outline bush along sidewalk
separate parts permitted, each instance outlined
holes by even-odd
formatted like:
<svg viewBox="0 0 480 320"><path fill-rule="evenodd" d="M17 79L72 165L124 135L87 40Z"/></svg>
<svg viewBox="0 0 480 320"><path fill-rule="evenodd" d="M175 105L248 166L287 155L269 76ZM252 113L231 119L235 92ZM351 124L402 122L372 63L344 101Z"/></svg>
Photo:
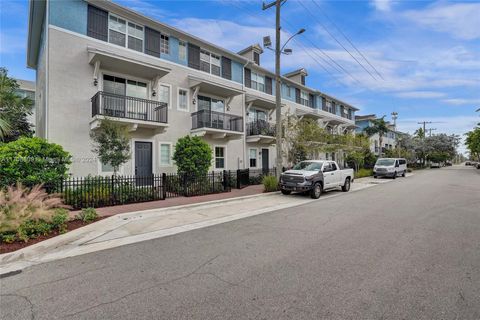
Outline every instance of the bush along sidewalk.
<svg viewBox="0 0 480 320"><path fill-rule="evenodd" d="M275 176L269 175L263 177L262 182L264 186L264 192L271 192L278 191L278 180Z"/></svg>
<svg viewBox="0 0 480 320"><path fill-rule="evenodd" d="M75 220L69 222L69 212L63 204L61 198L57 195L48 195L40 184L29 189L18 183L15 187L10 187L0 190L0 253L10 252L40 241L44 240L77 228L81 226L98 220L98 216L95 210L91 208L82 210Z"/></svg>

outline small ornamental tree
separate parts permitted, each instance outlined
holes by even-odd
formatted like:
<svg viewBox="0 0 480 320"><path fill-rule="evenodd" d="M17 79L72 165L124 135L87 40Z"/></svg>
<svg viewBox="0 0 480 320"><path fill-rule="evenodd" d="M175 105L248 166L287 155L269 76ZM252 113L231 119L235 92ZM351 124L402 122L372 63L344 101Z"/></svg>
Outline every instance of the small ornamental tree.
<svg viewBox="0 0 480 320"><path fill-rule="evenodd" d="M177 166L177 170L179 174L191 174L199 176L207 174L212 162L212 150L208 144L199 137L193 136L186 136L179 139L176 143L173 158Z"/></svg>
<svg viewBox="0 0 480 320"><path fill-rule="evenodd" d="M92 151L96 153L103 164L110 164L113 168L115 176L118 171L119 167L130 159L131 155L130 150L130 137L126 127L111 120L107 119L103 119L100 123L99 127L91 132L90 135L95 145Z"/></svg>
<svg viewBox="0 0 480 320"><path fill-rule="evenodd" d="M9 77L6 68L0 68L0 142L10 142L18 139L21 137L32 137L33 133L32 124L29 123L28 118L32 113L34 101L27 97L23 98L18 95L17 91L19 86L15 79Z"/></svg>
<svg viewBox="0 0 480 320"><path fill-rule="evenodd" d="M54 184L60 181L66 176L71 160L69 153L63 150L61 146L36 137L32 138L25 137L5 144L0 144L0 188L13 185L20 183L25 186L30 187L39 184Z"/></svg>

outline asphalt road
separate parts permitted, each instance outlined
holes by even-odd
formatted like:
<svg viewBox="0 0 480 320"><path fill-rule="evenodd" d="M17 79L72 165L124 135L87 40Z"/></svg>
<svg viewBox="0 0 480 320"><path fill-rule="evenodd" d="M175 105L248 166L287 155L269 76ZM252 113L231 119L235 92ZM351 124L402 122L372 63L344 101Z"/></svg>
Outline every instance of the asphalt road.
<svg viewBox="0 0 480 320"><path fill-rule="evenodd" d="M454 167L420 172L409 178L399 178L393 182L296 207L172 236L31 267L18 274L0 280L1 289L0 314L3 319L341 319L480 319L480 171L469 167Z"/></svg>

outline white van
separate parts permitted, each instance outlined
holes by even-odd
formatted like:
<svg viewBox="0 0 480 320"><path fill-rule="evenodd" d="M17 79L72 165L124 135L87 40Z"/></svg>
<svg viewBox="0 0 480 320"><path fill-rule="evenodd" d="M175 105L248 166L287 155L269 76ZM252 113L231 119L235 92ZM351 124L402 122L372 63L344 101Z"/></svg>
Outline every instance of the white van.
<svg viewBox="0 0 480 320"><path fill-rule="evenodd" d="M376 163L374 167L373 172L374 178L385 176L390 177L394 179L399 175L405 178L407 170L407 161L403 158L379 158Z"/></svg>

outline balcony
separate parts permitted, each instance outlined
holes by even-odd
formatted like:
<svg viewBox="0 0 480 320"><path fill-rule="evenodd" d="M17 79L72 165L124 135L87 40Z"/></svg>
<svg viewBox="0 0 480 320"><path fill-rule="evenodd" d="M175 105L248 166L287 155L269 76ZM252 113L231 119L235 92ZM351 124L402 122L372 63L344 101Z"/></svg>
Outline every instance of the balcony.
<svg viewBox="0 0 480 320"><path fill-rule="evenodd" d="M275 124L270 123L264 120L256 120L258 121L249 122L247 125L247 132L246 130L247 136L246 141L252 143L265 143L269 144L275 142L276 132L276 128Z"/></svg>
<svg viewBox="0 0 480 320"><path fill-rule="evenodd" d="M199 136L203 136L207 135L215 139L232 138L240 138L243 134L243 117L224 113L206 110L201 110L196 112L192 113L192 133Z"/></svg>
<svg viewBox="0 0 480 320"><path fill-rule="evenodd" d="M92 117L91 128L94 129L99 125L99 120L107 117L115 121L130 125L133 132L137 127L150 128L163 128L168 126L168 107L166 103L133 97L114 94L99 91L91 98L92 110Z"/></svg>

